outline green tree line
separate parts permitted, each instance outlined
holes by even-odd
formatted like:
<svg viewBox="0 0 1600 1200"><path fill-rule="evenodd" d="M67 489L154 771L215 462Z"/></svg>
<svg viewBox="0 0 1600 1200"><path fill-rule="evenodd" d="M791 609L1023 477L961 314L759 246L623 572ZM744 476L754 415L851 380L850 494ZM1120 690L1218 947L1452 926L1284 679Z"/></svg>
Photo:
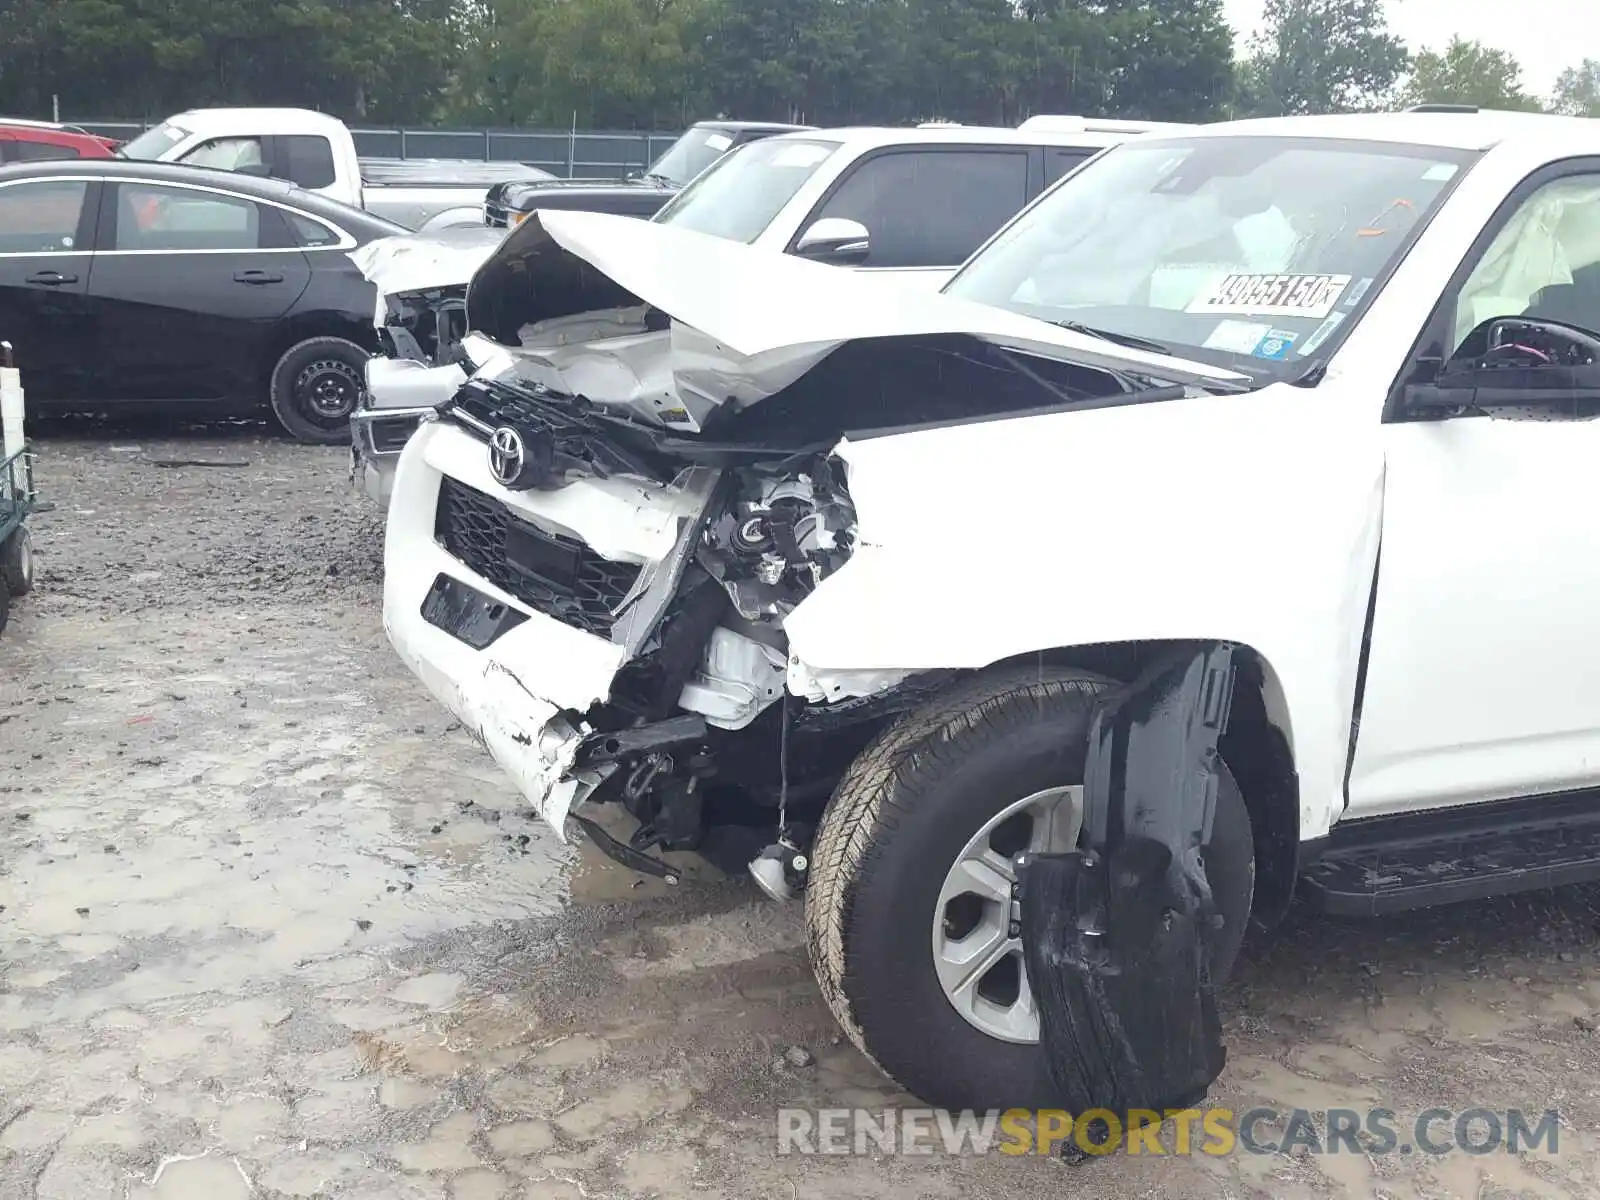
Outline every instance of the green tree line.
<svg viewBox="0 0 1600 1200"><path fill-rule="evenodd" d="M1224 20L1220 0L9 0L0 32L0 113L47 117L57 99L64 117L160 116L186 107L241 104L297 105L376 123L666 128L714 115L831 124L939 119L1008 124L1044 111L1182 120L1367 109L1427 101L1600 115L1600 61L1587 61L1565 72L1551 98L1530 95L1514 58L1492 47L1457 39L1412 53L1386 27L1384 0L1268 0L1263 30L1242 46Z"/></svg>

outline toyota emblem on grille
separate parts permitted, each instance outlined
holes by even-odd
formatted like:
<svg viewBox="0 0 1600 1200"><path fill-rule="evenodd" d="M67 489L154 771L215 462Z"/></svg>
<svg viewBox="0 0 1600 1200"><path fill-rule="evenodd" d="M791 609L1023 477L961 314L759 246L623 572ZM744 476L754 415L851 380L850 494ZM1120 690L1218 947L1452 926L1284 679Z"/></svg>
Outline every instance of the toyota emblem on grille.
<svg viewBox="0 0 1600 1200"><path fill-rule="evenodd" d="M513 428L502 426L493 432L489 446L489 461L490 471L495 480L503 486L510 486L519 479L523 469L526 453L521 435Z"/></svg>

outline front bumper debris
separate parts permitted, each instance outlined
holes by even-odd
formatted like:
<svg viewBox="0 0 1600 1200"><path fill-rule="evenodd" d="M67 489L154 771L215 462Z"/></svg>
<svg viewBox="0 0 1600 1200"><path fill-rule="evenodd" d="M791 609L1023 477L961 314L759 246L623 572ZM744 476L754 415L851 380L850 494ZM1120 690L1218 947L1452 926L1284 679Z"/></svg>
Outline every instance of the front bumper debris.
<svg viewBox="0 0 1600 1200"><path fill-rule="evenodd" d="M351 416L351 452L350 481L360 486L369 499L381 507L387 507L392 492L395 467L406 443L423 420L433 418L435 409L418 407L401 409L361 408Z"/></svg>
<svg viewBox="0 0 1600 1200"><path fill-rule="evenodd" d="M1075 1113L1104 1108L1116 1113L1190 1106L1202 1099L1224 1066L1226 1056L1213 987L1210 939L1220 920L1201 853L1216 810L1219 761L1217 747L1231 704L1233 649L1227 645L1174 654L1101 702L1092 719L1084 796L1085 844L1078 853L1027 855L1019 870L1022 932L1027 973L1039 1006L1042 1039L1063 1106Z"/></svg>
<svg viewBox="0 0 1600 1200"><path fill-rule="evenodd" d="M660 562L680 538L679 521L704 505L703 497L663 487L648 489L635 483L583 481L553 493L506 494L490 479L483 444L452 425L429 419L399 454L385 540L384 628L399 657L438 700L478 737L539 815L563 837L570 808L584 802L635 753L662 748L648 739L693 736L697 730L669 724L658 730L631 730L600 740L578 715L605 701L628 654L624 646L542 609L525 578L494 572L486 576L452 553L440 532L441 512L450 515L449 492L495 493L508 519L542 521L568 530L586 545L604 546L616 565ZM472 614L448 597L435 603L443 578L487 604L520 615L517 622L494 621L492 613Z"/></svg>
<svg viewBox="0 0 1600 1200"><path fill-rule="evenodd" d="M376 355L365 364L365 403L351 416L351 483L359 484L370 499L385 508L392 493L395 468L401 452L422 421L435 418L439 404L449 400L467 377L461 366L452 363L437 367L411 358L394 358Z"/></svg>

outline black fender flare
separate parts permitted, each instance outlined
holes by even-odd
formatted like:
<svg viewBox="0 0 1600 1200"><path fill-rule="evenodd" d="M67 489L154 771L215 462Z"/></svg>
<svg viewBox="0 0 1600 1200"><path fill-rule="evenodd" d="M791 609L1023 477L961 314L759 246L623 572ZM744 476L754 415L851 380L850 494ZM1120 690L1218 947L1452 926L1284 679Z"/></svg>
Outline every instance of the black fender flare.
<svg viewBox="0 0 1600 1200"><path fill-rule="evenodd" d="M1214 993L1209 933L1221 923L1202 855L1217 809L1220 739L1226 730L1236 674L1235 645L1217 643L1175 647L1146 666L1134 681L1101 697L1091 718L1084 796L1083 837L1078 852L1027 855L1019 872L1020 914L1027 972L1039 1006L1042 1041L1064 1100L1076 1114L1102 1108L1117 1114L1194 1105L1206 1094L1227 1060Z"/></svg>

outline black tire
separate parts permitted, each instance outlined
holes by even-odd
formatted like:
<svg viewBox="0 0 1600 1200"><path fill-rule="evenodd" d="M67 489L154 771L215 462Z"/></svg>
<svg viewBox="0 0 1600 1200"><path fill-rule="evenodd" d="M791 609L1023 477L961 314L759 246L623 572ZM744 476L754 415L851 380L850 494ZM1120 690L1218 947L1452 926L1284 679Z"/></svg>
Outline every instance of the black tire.
<svg viewBox="0 0 1600 1200"><path fill-rule="evenodd" d="M948 1000L935 973L931 940L934 912L947 871L972 837L1008 804L1044 789L1082 783L1092 703L1112 683L1076 670L1030 669L978 677L910 713L878 738L848 769L823 817L813 849L806 899L807 937L812 964L828 1006L854 1044L895 1082L927 1103L956 1110L1054 1106L1060 1099L1041 1045L1001 1041L970 1024ZM1253 892L1254 862L1248 813L1232 776L1224 771L1212 841L1204 851L1214 893L1225 918L1213 951L1225 978L1245 933Z"/></svg>
<svg viewBox="0 0 1600 1200"><path fill-rule="evenodd" d="M271 410L284 429L298 441L314 444L348 444L350 437L350 418L358 406L365 386L365 363L372 355L358 344L340 337L315 337L296 343L281 356L270 377Z"/></svg>
<svg viewBox="0 0 1600 1200"><path fill-rule="evenodd" d="M12 596L22 597L32 591L34 583L34 565L31 534L26 526L19 526L0 547L0 586Z"/></svg>

